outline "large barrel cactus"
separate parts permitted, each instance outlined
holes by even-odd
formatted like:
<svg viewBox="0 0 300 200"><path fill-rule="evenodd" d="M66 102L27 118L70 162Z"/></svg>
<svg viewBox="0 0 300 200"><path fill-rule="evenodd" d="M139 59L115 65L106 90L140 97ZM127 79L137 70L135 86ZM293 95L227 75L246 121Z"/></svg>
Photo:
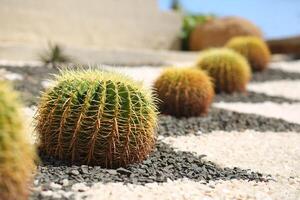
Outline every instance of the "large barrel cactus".
<svg viewBox="0 0 300 200"><path fill-rule="evenodd" d="M43 94L40 103L37 114L37 124L36 128L40 139L40 149L47 154L56 158L78 164L98 165L109 168L114 168L130 164L141 161L146 158L153 148L155 141L155 135L157 120L157 110L155 106L155 99L152 97L151 92L143 88L137 83L121 75L116 73L91 69L86 71L63 71L57 78L56 83Z"/></svg>
<svg viewBox="0 0 300 200"><path fill-rule="evenodd" d="M33 147L28 142L24 134L23 124L23 120L21 116L19 102L17 101L18 95L5 83L0 81L0 200L22 200L27 199L29 182L31 180L34 169L34 163L35 155Z"/></svg>

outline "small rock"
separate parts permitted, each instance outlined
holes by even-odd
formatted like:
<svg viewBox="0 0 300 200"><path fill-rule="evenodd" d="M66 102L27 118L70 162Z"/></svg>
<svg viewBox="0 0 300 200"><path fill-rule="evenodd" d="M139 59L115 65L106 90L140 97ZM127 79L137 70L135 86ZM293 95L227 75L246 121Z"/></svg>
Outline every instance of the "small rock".
<svg viewBox="0 0 300 200"><path fill-rule="evenodd" d="M62 186L53 182L51 182L50 187L53 189L61 189L62 187Z"/></svg>
<svg viewBox="0 0 300 200"><path fill-rule="evenodd" d="M129 176L132 172L128 170L121 167L122 168L118 168L116 171L121 174L123 174Z"/></svg>
<svg viewBox="0 0 300 200"><path fill-rule="evenodd" d="M73 175L77 175L76 176L80 174L78 170L74 169L71 171L72 176Z"/></svg>

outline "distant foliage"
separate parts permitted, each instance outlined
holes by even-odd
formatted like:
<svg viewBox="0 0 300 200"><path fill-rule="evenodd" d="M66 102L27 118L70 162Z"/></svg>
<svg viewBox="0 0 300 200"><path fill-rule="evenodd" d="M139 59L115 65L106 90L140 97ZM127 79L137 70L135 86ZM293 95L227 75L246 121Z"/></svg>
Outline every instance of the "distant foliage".
<svg viewBox="0 0 300 200"><path fill-rule="evenodd" d="M200 54L200 58L197 62L197 66L201 69L204 70L213 78L216 92L224 92L229 93L238 92L242 92L246 91L246 86L249 81L251 77L251 69L247 61L243 56L236 52L230 49L224 48L218 49L212 49L204 51Z"/></svg>
<svg viewBox="0 0 300 200"><path fill-rule="evenodd" d="M214 95L214 89L210 79L204 72L200 70L188 68L184 69L168 68L155 82L154 87L157 92L158 97L161 101L159 104L160 110L162 113L172 115L178 117L185 117L198 116L207 114L209 108L212 102Z"/></svg>
<svg viewBox="0 0 300 200"><path fill-rule="evenodd" d="M143 88L140 84L135 82L130 79L119 74L90 69L86 71L64 71L57 77L56 82L42 97L38 108L37 121L37 131L41 142L40 149L47 154L62 160L78 164L97 165L110 168L115 168L142 161L147 157L154 147L155 142L157 119L157 110L155 104L155 99L148 90Z"/></svg>
<svg viewBox="0 0 300 200"><path fill-rule="evenodd" d="M56 44L53 45L49 43L48 49L43 53L39 56L40 60L46 65L50 65L55 68L57 68L59 64L66 63L68 63L72 61L71 57L65 54L63 49L60 45Z"/></svg>
<svg viewBox="0 0 300 200"><path fill-rule="evenodd" d="M251 66L253 71L262 71L266 69L268 64L270 60L271 54L267 44L261 39L256 37L249 36L246 36L242 37L236 37L230 40L226 45L227 47L232 49L236 51L246 57L249 62Z"/></svg>
<svg viewBox="0 0 300 200"><path fill-rule="evenodd" d="M182 50L189 50L189 38L191 33L195 28L197 25L206 23L208 21L215 18L215 16L213 15L185 15L183 18L183 22L181 32L182 47L181 45Z"/></svg>
<svg viewBox="0 0 300 200"><path fill-rule="evenodd" d="M13 91L11 87L2 81L0 81L0 200L26 200L29 193L29 181L31 181L32 176L35 166L34 167L35 153L33 148L27 141L27 139L24 134L23 119L21 115L21 109L18 100L18 95Z"/></svg>

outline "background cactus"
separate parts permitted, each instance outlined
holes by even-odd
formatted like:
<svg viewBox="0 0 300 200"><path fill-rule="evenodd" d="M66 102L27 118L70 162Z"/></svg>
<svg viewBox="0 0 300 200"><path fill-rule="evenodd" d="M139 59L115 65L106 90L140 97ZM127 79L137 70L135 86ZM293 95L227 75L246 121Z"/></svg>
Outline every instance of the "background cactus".
<svg viewBox="0 0 300 200"><path fill-rule="evenodd" d="M239 92L243 92L246 90L246 86L249 81L251 77L251 69L246 59L241 55L237 53L232 50L224 48L218 49L213 49L202 52L197 63L198 68L205 70L213 78L216 92L224 92L228 93Z"/></svg>
<svg viewBox="0 0 300 200"><path fill-rule="evenodd" d="M184 69L169 68L155 81L154 87L158 94L158 98L162 101L159 103L161 112L165 114L169 114L178 117L184 117L197 116L202 115L207 113L214 96L214 89L209 77L202 71L196 69L192 69L188 68Z"/></svg>
<svg viewBox="0 0 300 200"><path fill-rule="evenodd" d="M261 71L267 68L267 65L269 62L271 54L269 49L267 45L262 39L255 37L247 36L243 36L245 37L236 37L230 40L226 45L226 47L233 49L247 58L251 66L254 71Z"/></svg>
<svg viewBox="0 0 300 200"><path fill-rule="evenodd" d="M26 139L24 134L23 123L21 116L19 103L17 100L17 94L5 83L0 81L0 200L23 200L28 198L28 184L31 178L34 168L34 164L35 154L33 149Z"/></svg>
<svg viewBox="0 0 300 200"><path fill-rule="evenodd" d="M43 94L37 113L37 124L36 128L39 134L40 142L40 149L51 156L74 163L82 164L95 165L112 168L123 166L143 160L151 151L155 142L155 132L157 121L157 110L155 106L155 100L149 91L143 88L137 83L119 74L91 69L87 71L63 71L57 78L56 82L53 87Z"/></svg>
<svg viewBox="0 0 300 200"><path fill-rule="evenodd" d="M196 26L191 33L189 39L189 48L194 51L201 50L208 48L217 47L221 47L225 45L231 38L238 36L254 36L262 38L262 34L260 29L255 25L251 22L243 18L239 17L229 16L230 17L217 18L210 20L209 19L206 23L202 23Z"/></svg>

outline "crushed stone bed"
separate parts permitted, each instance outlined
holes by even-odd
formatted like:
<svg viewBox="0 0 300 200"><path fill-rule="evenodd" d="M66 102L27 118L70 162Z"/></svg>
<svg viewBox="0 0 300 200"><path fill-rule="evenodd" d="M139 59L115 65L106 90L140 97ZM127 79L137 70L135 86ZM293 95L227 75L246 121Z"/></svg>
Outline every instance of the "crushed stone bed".
<svg viewBox="0 0 300 200"><path fill-rule="evenodd" d="M300 111L300 103L296 103L290 104L287 103L279 104L271 102L255 103L247 103L237 102L233 103L227 102L222 102L218 103L215 103L214 106L218 108L231 110L236 112L252 114L255 114L266 117L271 117L284 120L289 122L294 123L300 124L300 119L299 115ZM285 131L289 131L288 127Z"/></svg>
<svg viewBox="0 0 300 200"><path fill-rule="evenodd" d="M253 114L240 113L216 108L212 108L209 113L207 117L201 117L183 118L179 119L171 116L163 115L160 116L159 125L159 134L163 136L177 136L191 134L201 135L203 133L207 133L218 130L227 131L244 131L249 129L258 131L263 132L273 131L274 132L285 132L289 131L294 132L300 132L300 125L298 124L287 122L281 119L277 119L268 117L265 117Z"/></svg>
<svg viewBox="0 0 300 200"><path fill-rule="evenodd" d="M255 72L247 93L230 95L222 94L217 94L212 108L207 117L177 118L165 115L159 115L158 140L155 150L143 163L131 165L125 168L111 169L105 169L98 166L77 166L59 161L41 153L41 162L38 167L31 193L30 200L41 199L160 199L263 199L279 200L283 199L294 200L300 197L300 177L299 170L300 150L298 146L300 135L300 125L297 120L296 114L300 108L299 98L284 94L282 89L272 92L273 88L286 86L289 91L296 90L292 86L300 81L300 73L296 70L285 70L283 66L275 67L276 63L272 63L271 68L260 74ZM16 90L21 91L22 99L27 107L24 111L27 117L26 121L31 122L40 93L50 84L51 74L57 74L57 70L44 67L10 67L0 66L0 70L4 69L8 72L6 78L14 82ZM147 86L151 86L152 82L161 73L162 67L139 66L141 67L106 67L117 71L121 71L138 80L143 80ZM32 124L27 129L32 142L35 138ZM261 85L266 85L263 90L255 90ZM270 86L271 83L278 84ZM287 110L282 114L283 109Z"/></svg>
<svg viewBox="0 0 300 200"><path fill-rule="evenodd" d="M292 99L296 100L300 100L300 80L296 81L297 80L278 80L276 81L270 81L262 83L253 83L249 84L248 89L249 90L255 92L263 93L271 96L275 96Z"/></svg>
<svg viewBox="0 0 300 200"><path fill-rule="evenodd" d="M144 185L147 183L162 183L170 180L174 181L179 179L188 178L189 180L200 181L204 184L208 183L209 181L222 180L230 180L234 179L260 182L261 181L269 181L273 179L268 175L243 169L237 167L229 168L228 167L222 168L212 162L203 160L203 155L197 156L188 152L176 151L164 143L158 142L154 151L147 160L139 164L131 165L125 168L111 169L104 169L97 166L93 167L89 166L69 166L61 162L46 156L41 155L43 164L38 167L38 173L35 178L35 182L34 186L35 190L33 197L37 197L42 195L42 191L55 189L56 185L65 191L71 191L74 184L83 182L88 186L92 186L93 183L100 182L104 183L121 182L125 184L129 183L137 185ZM66 179L69 184L66 184Z"/></svg>
<svg viewBox="0 0 300 200"><path fill-rule="evenodd" d="M183 151L194 152L198 155L206 154L205 160L212 161L223 166L232 167L237 166L246 169L250 169L272 175L282 175L288 177L300 177L300 134L293 132L281 132L277 133L273 132L265 132L263 133L249 130L241 132L231 131L233 132L215 131L209 134L205 134L200 137L195 135L190 135L175 137L166 137L161 140L177 150Z"/></svg>

